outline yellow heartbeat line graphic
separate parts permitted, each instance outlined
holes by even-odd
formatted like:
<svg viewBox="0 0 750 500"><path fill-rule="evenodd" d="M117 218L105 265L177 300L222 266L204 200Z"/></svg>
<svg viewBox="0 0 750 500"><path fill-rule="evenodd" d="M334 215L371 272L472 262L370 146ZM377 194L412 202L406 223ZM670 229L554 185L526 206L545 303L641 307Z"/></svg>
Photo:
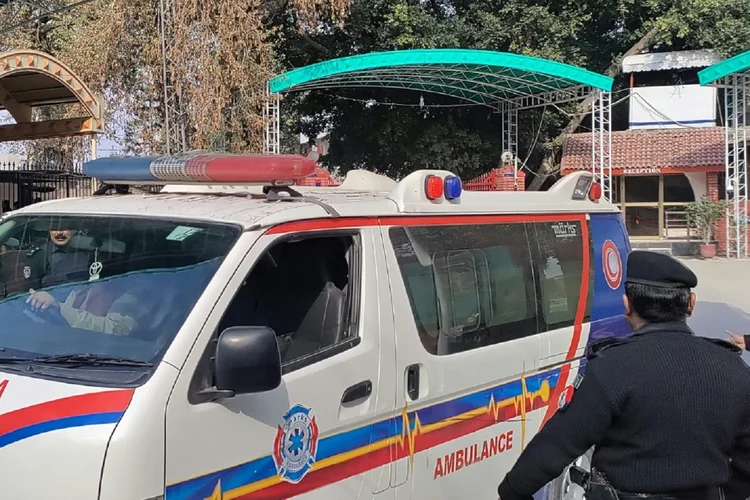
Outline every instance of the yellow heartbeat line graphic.
<svg viewBox="0 0 750 500"><path fill-rule="evenodd" d="M204 499L205 500L222 500L222 498L221 481L219 480L216 485L215 488L210 496Z"/></svg>
<svg viewBox="0 0 750 500"><path fill-rule="evenodd" d="M487 407L481 407L433 424L422 425L417 411L414 415L414 424L412 430L407 405L402 409L402 431L400 435L322 460L313 464L313 470L319 470L392 445L395 441L403 450L408 445L410 465L413 468L417 437L449 426L460 422L485 415L492 416L494 424L498 423L501 411L508 407L513 406L516 413L521 415L522 435L522 449L525 444L526 422L527 411L532 408L537 398L541 399L543 405L550 401L551 389L548 379L542 380L539 390L529 393L525 375L521 377L522 394L496 402L492 394ZM266 488L281 482L280 476L276 475L258 482L247 485L228 492L222 492L220 479L217 483L211 495L203 500L232 500L246 494Z"/></svg>
<svg viewBox="0 0 750 500"><path fill-rule="evenodd" d="M413 466L417 437L433 431L447 427L456 423L483 415L492 415L494 423L498 423L501 412L505 408L513 406L516 412L521 414L522 434L522 443L525 443L526 421L527 408L533 408L534 401L538 398L545 404L550 400L551 390L549 381L545 379L541 382L539 390L529 393L525 378L521 379L522 387L522 394L497 402L492 394L489 403L486 407L481 407L440 422L426 425L422 425L417 411L414 415L414 424L412 429L407 406L402 411L402 433L394 439L403 450L408 443L409 463Z"/></svg>

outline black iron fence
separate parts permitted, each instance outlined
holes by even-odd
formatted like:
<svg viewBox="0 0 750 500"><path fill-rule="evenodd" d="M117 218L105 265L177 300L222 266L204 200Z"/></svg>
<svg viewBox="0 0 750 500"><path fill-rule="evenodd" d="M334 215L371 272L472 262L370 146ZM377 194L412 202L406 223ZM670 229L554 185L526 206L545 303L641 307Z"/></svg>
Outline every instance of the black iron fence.
<svg viewBox="0 0 750 500"><path fill-rule="evenodd" d="M23 162L21 163L0 163L0 212L4 213L13 210L38 202L50 200L91 195L94 189L93 179L82 174L80 166L74 166L58 167L53 164L31 164Z"/></svg>

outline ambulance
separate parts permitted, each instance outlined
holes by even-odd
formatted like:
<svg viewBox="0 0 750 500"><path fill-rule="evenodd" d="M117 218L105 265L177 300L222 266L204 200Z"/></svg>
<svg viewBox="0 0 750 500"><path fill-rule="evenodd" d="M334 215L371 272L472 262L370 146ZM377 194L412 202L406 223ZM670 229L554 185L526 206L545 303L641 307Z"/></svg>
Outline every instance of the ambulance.
<svg viewBox="0 0 750 500"><path fill-rule="evenodd" d="M538 430L555 414L584 364L586 346L597 339L629 334L622 304L624 265L630 247L619 210L601 199L601 188L586 171L566 176L545 192L466 192L459 178L446 170L420 170L397 181L366 171L350 171L340 187L301 187L300 180L315 173L313 160L291 155L221 155L198 153L177 157L105 158L86 163L84 172L103 183L94 196L37 203L0 219L0 499L113 500L428 499L497 498L496 487ZM539 494L557 500L577 495L566 472Z"/></svg>

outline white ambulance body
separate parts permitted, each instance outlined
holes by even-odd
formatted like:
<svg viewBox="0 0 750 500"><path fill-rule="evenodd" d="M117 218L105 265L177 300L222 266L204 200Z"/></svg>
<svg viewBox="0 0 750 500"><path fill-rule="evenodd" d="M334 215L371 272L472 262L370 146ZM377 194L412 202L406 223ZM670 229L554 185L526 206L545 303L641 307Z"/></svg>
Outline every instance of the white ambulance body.
<svg viewBox="0 0 750 500"><path fill-rule="evenodd" d="M589 173L566 176L547 192L461 192L459 180L445 171L417 171L399 182L356 170L338 188L227 187L215 182L184 184L168 186L158 194L131 193L39 203L18 211L0 222L5 297L0 307L0 498L9 500L54 498L60 500L403 499L496 498L496 486L543 423L556 411L562 393L575 379L587 344L603 336L628 334L621 303L624 262L630 246L618 210L597 200ZM27 260L48 250L86 256L85 275L67 273L62 282L42 289L55 299L46 311L27 304L36 273ZM247 182L279 185L284 175L260 165ZM50 229L75 231L67 249L43 240ZM144 179L119 171L113 159L108 180L139 185ZM560 480L548 496L562 499Z"/></svg>

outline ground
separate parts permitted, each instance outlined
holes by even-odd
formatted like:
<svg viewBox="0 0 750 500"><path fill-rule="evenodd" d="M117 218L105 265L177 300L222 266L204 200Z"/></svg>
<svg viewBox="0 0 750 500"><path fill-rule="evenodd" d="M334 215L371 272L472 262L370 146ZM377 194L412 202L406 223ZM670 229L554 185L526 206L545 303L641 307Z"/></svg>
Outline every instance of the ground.
<svg viewBox="0 0 750 500"><path fill-rule="evenodd" d="M725 330L735 331L750 334L750 301L748 293L748 283L750 283L750 260L739 261L720 259L707 261L696 259L691 259L682 261L695 272L698 277L699 284L696 290L698 301L693 317L689 319L689 324L698 335L719 338L726 338ZM750 353L745 352L743 356L750 363Z"/></svg>

